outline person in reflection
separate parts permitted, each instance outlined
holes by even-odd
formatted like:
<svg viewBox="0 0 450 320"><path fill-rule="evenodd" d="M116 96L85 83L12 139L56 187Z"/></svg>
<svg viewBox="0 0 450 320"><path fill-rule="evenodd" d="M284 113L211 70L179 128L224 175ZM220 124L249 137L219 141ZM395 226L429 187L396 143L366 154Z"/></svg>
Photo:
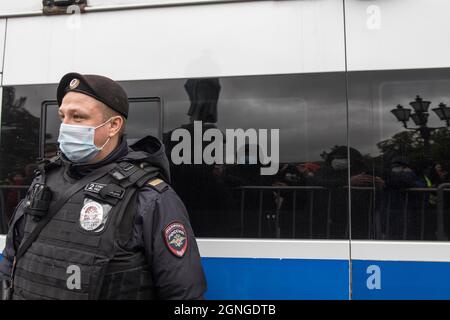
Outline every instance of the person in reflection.
<svg viewBox="0 0 450 320"><path fill-rule="evenodd" d="M346 186L348 178L348 167L349 165L346 146L337 146L326 156L325 165L321 171L319 171L319 177L321 185L332 187ZM350 156L350 182L352 187L372 187L383 188L385 184L384 180L380 177L375 175L369 174L370 170L366 164L364 158L360 152L350 146L349 150Z"/></svg>
<svg viewBox="0 0 450 320"><path fill-rule="evenodd" d="M326 238L348 238L348 188L347 190L349 172L350 170L350 182L352 189L352 236L355 238L361 238L370 237L368 226L368 219L372 218L368 213L377 211L377 205L378 201L372 201L374 190L385 188L385 183L383 179L376 175L369 174L370 171L362 154L354 148L345 146L336 146L326 156L324 165L317 175L317 183L322 186L328 188L329 192L327 196L322 202L328 206L323 210L327 213L326 226ZM350 163L348 160L348 154L350 154Z"/></svg>
<svg viewBox="0 0 450 320"><path fill-rule="evenodd" d="M239 234L238 226L232 227L233 223L240 220L231 214L239 211L231 209L239 206L234 204L230 190L226 184L231 181L229 168L223 165L205 164L194 164L191 158L192 163L176 165L170 164L173 186L186 206L190 215L190 220L197 236L209 237L219 234L223 236L229 235L234 236ZM183 86L189 99L189 108L187 112L185 122L178 127L164 134L164 142L169 158L173 149L178 142L171 140L172 133L180 128L188 131L192 141L194 141L194 121L201 121L201 131L204 132L209 129L217 128L216 124L218 120L218 102L221 89L219 78L202 78L198 79L188 79ZM203 149L210 143L202 140L202 146L191 145L191 157L193 157L195 148Z"/></svg>
<svg viewBox="0 0 450 320"><path fill-rule="evenodd" d="M422 186L418 177L414 171L411 167L408 160L406 156L396 155L390 160L388 170L386 174L386 179L388 187L392 189L402 189L409 188L418 187Z"/></svg>
<svg viewBox="0 0 450 320"><path fill-rule="evenodd" d="M274 199L269 190L263 190L263 198L260 199L260 186L269 186L271 182L271 176L265 176L260 174L262 166L261 162L264 162L258 145L252 145L247 143L236 152L235 165L227 165L224 173L223 180L226 184L229 190L234 188L233 199L234 212L240 212L242 207L244 211L243 226L240 224L241 234L245 237L274 237L274 222L272 217L275 213L273 208L274 204ZM261 199L262 203L262 215L263 225L259 231L259 204ZM245 197L241 196L244 191ZM235 221L240 221L239 218Z"/></svg>
<svg viewBox="0 0 450 320"><path fill-rule="evenodd" d="M417 240L421 239L422 217L422 210L428 211L435 210L436 198L433 193L425 192L424 189L433 187L430 162L426 160L415 161L414 167L408 158L405 154L394 154L386 158L388 165L385 171L386 186L387 187L383 196L385 205L383 210L384 230L384 237L390 239L398 240L413 239Z"/></svg>
<svg viewBox="0 0 450 320"><path fill-rule="evenodd" d="M450 175L448 174L448 170L443 164L439 163L435 163L432 169L430 176L430 178L434 187L438 187L440 184L445 183L449 183L450 181Z"/></svg>
<svg viewBox="0 0 450 320"><path fill-rule="evenodd" d="M448 172L448 167L441 163L434 163L433 169L431 173L430 178L433 184L433 187L437 188L443 184L450 183L450 176ZM444 211L449 210L450 206L450 192L444 192L443 195L444 196L443 201L443 207ZM437 235L436 233L437 227L435 219L431 220L431 226L427 229L432 230L427 232L427 234ZM450 234L450 224L446 223L444 227L445 234ZM436 210L438 203L437 195L435 198L436 206ZM435 239L437 238L432 238Z"/></svg>
<svg viewBox="0 0 450 320"><path fill-rule="evenodd" d="M311 200L308 187L315 185L316 174L320 168L320 164L313 162L306 162L302 163L289 163L283 164L278 172L273 178L272 186L276 187L295 186L301 186L306 188L295 191L291 189L287 190L282 189L273 191L273 196L274 202L272 206L275 213L279 215L280 219L280 236L285 238L298 237L309 237L309 224L304 222L309 220L308 212ZM295 212L296 220L293 219L294 199L295 194ZM292 226L295 222L295 236Z"/></svg>
<svg viewBox="0 0 450 320"><path fill-rule="evenodd" d="M320 164L313 162L306 162L304 163L287 163L282 166L278 172L274 177L274 181L271 185L278 186L305 186L314 185L315 179L316 174L320 168Z"/></svg>

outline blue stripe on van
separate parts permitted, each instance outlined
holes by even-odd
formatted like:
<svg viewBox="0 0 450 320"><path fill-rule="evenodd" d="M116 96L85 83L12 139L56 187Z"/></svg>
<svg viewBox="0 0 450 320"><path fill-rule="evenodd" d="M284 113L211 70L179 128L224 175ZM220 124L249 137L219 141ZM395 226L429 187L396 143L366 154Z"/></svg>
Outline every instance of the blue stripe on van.
<svg viewBox="0 0 450 320"><path fill-rule="evenodd" d="M209 299L330 299L349 299L349 265L348 260L273 259L259 258L201 258L208 283L208 290L205 297Z"/></svg>
<svg viewBox="0 0 450 320"><path fill-rule="evenodd" d="M429 299L450 299L450 262L422 262L400 261L380 261L352 260L353 292L352 299L405 299L409 300L418 299L424 300Z"/></svg>
<svg viewBox="0 0 450 320"><path fill-rule="evenodd" d="M317 260L244 258L201 258L207 280L208 288L206 299L298 299L332 299L347 300L349 295L349 284L348 271L349 265L347 260ZM4 257L0 253L0 260Z"/></svg>
<svg viewBox="0 0 450 320"><path fill-rule="evenodd" d="M207 299L348 299L348 260L323 260L240 258L201 258L208 283ZM450 299L450 262L420 262L352 260L352 299L376 300L381 299ZM0 253L0 261L4 258Z"/></svg>
<svg viewBox="0 0 450 320"><path fill-rule="evenodd" d="M349 266L347 260L322 260L242 258L201 258L208 283L207 299L338 299L343 300L348 299L348 290L349 286L348 271ZM450 262L371 261L363 260L352 260L352 299L376 300L381 299L450 299ZM0 253L0 262L4 257Z"/></svg>

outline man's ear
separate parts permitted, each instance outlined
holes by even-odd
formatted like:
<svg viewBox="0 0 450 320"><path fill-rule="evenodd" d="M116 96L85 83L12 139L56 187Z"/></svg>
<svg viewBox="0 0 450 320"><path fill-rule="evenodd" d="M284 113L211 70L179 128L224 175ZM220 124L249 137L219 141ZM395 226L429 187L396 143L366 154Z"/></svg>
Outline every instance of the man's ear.
<svg viewBox="0 0 450 320"><path fill-rule="evenodd" d="M124 125L124 121L122 117L118 116L111 120L111 125L110 136L112 136L118 133L123 126Z"/></svg>

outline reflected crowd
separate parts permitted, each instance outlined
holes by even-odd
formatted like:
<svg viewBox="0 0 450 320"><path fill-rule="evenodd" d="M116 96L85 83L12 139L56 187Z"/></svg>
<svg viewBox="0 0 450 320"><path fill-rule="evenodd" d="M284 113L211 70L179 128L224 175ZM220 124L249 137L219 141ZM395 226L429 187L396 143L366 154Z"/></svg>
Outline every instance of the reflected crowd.
<svg viewBox="0 0 450 320"><path fill-rule="evenodd" d="M149 132L160 133L169 159L176 143L170 139L174 131L182 128L194 137L195 121L201 121L202 131L217 129L224 133L228 129L279 129L280 149L278 171L275 175L261 175L265 154L248 140L242 149L237 150L233 164L171 164L172 185L187 207L197 237L305 239L353 239L446 241L450 235L450 131L447 127L415 130L401 126L389 111L398 102L406 102L420 91L412 88L409 79L422 79L424 74L420 71L384 71L377 75L378 87L389 79L393 86L404 83L408 90L391 88L388 95L376 98L364 90L355 90L346 101L344 74L340 73L167 80L133 81L124 84L131 97L164 97L164 107L154 98L132 105L137 115L128 126L134 130L127 133L127 138L134 139L146 127ZM27 87L3 87L3 103L1 120L0 161L0 231L5 232L9 218L30 184L38 156L50 157L57 152L56 136L59 125L40 109L50 96L44 92L54 93L53 86ZM368 89L374 78L374 73L349 74L349 82ZM442 75L438 70L429 81L440 93ZM370 109L365 105L373 99L379 99L379 109ZM155 116L156 110L162 110L164 119ZM448 101L444 94L436 95L438 100ZM417 97L413 104L427 103ZM437 125L436 119L430 117L430 125ZM52 132L40 132L51 125ZM251 155L249 151L257 149L257 155ZM373 120L378 111L379 123ZM398 114L406 109L397 107ZM347 109L353 112L347 119ZM203 142L202 151L209 142ZM409 92L401 96L397 92ZM147 111L150 119L145 118Z"/></svg>

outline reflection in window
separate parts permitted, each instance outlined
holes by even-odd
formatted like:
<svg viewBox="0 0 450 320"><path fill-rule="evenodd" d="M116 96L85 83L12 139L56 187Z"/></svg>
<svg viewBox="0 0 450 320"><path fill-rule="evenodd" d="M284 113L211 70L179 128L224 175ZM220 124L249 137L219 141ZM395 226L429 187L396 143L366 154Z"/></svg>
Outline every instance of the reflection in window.
<svg viewBox="0 0 450 320"><path fill-rule="evenodd" d="M326 238L345 239L348 235L348 209L346 127L345 79L342 73L321 74L195 79L180 81L172 88L173 99L165 95L165 130L164 139L169 157L180 141L171 141L172 134L179 129L186 129L195 140L195 121L201 121L202 133L211 128L219 129L225 150L227 130L234 129L252 130L267 129L279 129L279 169L276 175L261 175L263 153L248 154L251 149L261 151L260 145L254 146L250 140L246 140L245 164L236 162L241 158L237 149L234 163L194 164L172 165L173 186L185 203L197 236L215 237L290 238ZM211 141L201 141L199 148L204 151ZM191 155L195 153L196 145L192 145ZM249 162L256 156L259 161Z"/></svg>
<svg viewBox="0 0 450 320"><path fill-rule="evenodd" d="M350 142L363 152L368 166L366 173L372 180L352 189L352 237L356 239L423 240L448 240L449 232L449 222L446 214L450 204L450 194L448 190L450 163L450 132L446 120L447 108L445 104L450 104L450 80L449 69L358 72L349 74L349 88Z"/></svg>
<svg viewBox="0 0 450 320"><path fill-rule="evenodd" d="M0 172L0 208L1 212L0 227L2 233L6 232L8 222L18 201L23 197L27 185L31 183L37 156L39 137L39 117L34 114L31 110L33 99L28 99L29 97L21 91L17 92L14 87L5 87L3 90L2 113L1 117Z"/></svg>

